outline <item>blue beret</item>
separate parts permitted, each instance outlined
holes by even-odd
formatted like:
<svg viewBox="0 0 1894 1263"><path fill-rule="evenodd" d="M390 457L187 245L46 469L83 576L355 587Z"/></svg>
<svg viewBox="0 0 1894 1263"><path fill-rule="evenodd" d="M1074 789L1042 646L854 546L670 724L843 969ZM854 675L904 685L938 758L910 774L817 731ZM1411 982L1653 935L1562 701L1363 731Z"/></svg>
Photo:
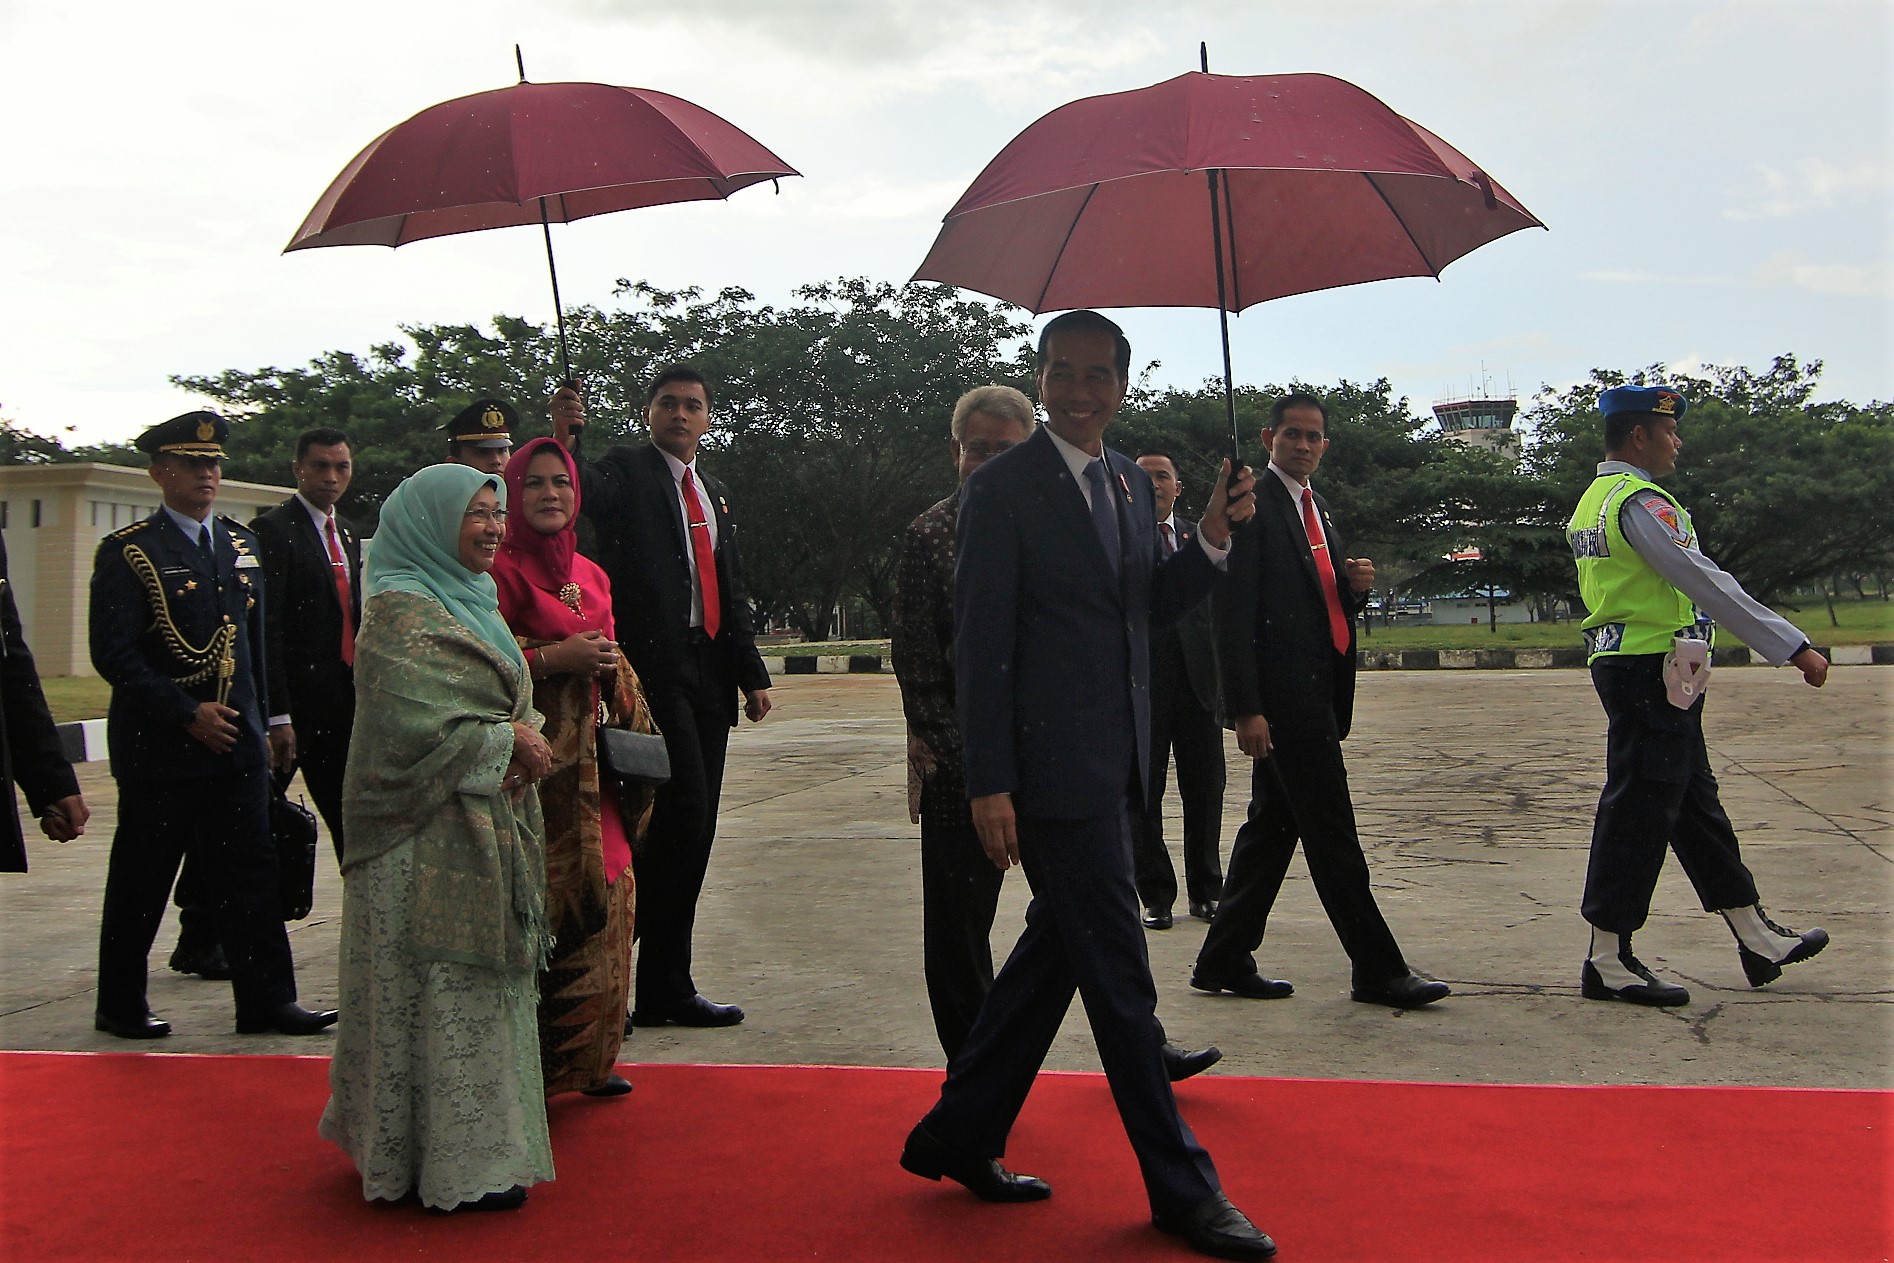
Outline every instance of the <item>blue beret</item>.
<svg viewBox="0 0 1894 1263"><path fill-rule="evenodd" d="M1684 397L1670 389L1658 387L1622 386L1601 392L1597 403L1601 412L1607 418L1620 413L1647 413L1681 419L1687 411L1688 403Z"/></svg>

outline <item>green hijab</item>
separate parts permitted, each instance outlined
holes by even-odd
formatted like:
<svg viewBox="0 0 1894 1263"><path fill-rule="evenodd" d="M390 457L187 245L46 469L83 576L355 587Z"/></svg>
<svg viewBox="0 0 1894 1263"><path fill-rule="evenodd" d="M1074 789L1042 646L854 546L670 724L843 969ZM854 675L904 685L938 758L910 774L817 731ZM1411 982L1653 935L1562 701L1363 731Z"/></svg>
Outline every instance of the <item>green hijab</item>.
<svg viewBox="0 0 1894 1263"><path fill-rule="evenodd" d="M490 575L470 572L459 560L459 536L470 502L483 486L493 488L502 509L508 502L504 479L457 464L438 464L424 468L403 481L384 502L365 570L365 596L396 590L433 598L523 674L527 669L521 650L499 611L497 588Z"/></svg>

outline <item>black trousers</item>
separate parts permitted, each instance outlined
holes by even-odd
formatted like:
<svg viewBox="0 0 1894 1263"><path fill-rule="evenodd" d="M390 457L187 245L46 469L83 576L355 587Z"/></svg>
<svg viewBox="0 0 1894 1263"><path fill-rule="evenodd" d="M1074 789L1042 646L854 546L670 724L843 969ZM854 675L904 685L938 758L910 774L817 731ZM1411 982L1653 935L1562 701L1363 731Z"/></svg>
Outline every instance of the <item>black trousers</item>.
<svg viewBox="0 0 1894 1263"><path fill-rule="evenodd" d="M1595 661L1591 668L1593 683L1608 718L1607 777L1595 819L1582 908L1586 922L1609 932L1629 935L1644 925L1667 848L1673 848L1705 911L1748 906L1759 901L1753 878L1742 861L1737 836L1720 803L1718 786L1710 767L1702 729L1703 695L1686 711L1670 705L1662 682L1662 654L1608 656Z"/></svg>
<svg viewBox="0 0 1894 1263"><path fill-rule="evenodd" d="M346 710L334 713L321 721L296 724L298 768L332 843L339 867L343 859L342 788L354 711L353 693L349 694ZM199 872L199 866L187 855L175 886L174 899L179 911L179 950L187 953L208 950L218 942L208 904L211 888ZM280 784L286 786L290 777L280 775Z"/></svg>
<svg viewBox="0 0 1894 1263"><path fill-rule="evenodd" d="M659 1015L698 994L692 975L692 942L697 904L703 887L715 832L730 729L728 719L731 692L715 687L721 673L708 646L700 646L685 680L653 689L646 694L653 718L663 735L671 764L671 780L657 791L646 839L634 862L637 936L640 944L635 975L634 1008Z"/></svg>
<svg viewBox="0 0 1894 1263"><path fill-rule="evenodd" d="M921 866L924 932L924 977L937 1036L949 1061L964 1044L994 977L990 938L1005 874L987 856L970 821L943 823L923 809L921 825Z"/></svg>
<svg viewBox="0 0 1894 1263"><path fill-rule="evenodd" d="M148 956L182 858L188 857L197 875L199 904L207 911L210 929L224 946L239 1014L262 1014L296 998L292 958L280 911L277 869L267 816L267 768L208 779L173 781L120 780L117 825L109 858L100 933L97 1011L130 1021L146 1012Z"/></svg>
<svg viewBox="0 0 1894 1263"><path fill-rule="evenodd" d="M1024 930L997 976L964 1046L951 1060L939 1100L924 1121L941 1142L980 1159L1003 1157L1007 1138L1075 992L1080 995L1121 1120L1137 1157L1154 1212L1181 1213L1214 1196L1222 1188L1212 1161L1178 1111L1160 1051L1164 1040L1131 871L1128 817L1122 800L1109 816L1077 821L1019 818L1017 825L1021 863L1033 893Z"/></svg>
<svg viewBox="0 0 1894 1263"><path fill-rule="evenodd" d="M1226 776L1223 731L1213 715L1201 706L1186 679L1151 690L1151 761L1148 805L1131 816L1135 881L1141 902L1149 908L1171 908L1177 897L1177 877L1164 836L1162 809L1168 769L1174 754L1177 785L1183 812L1183 837L1186 890L1191 903L1210 903L1220 899L1224 876L1219 852Z"/></svg>
<svg viewBox="0 0 1894 1263"><path fill-rule="evenodd" d="M1339 740L1275 734L1271 756L1254 761L1248 816L1233 845L1221 903L1198 956L1198 973L1237 978L1256 971L1254 954L1263 940L1268 918L1300 838L1310 875L1327 915L1349 957L1356 985L1376 986L1410 972L1373 896L1367 863L1361 847Z"/></svg>
<svg viewBox="0 0 1894 1263"><path fill-rule="evenodd" d="M297 763L305 784L328 833L339 865L343 857L342 790L354 714L353 696L351 692L346 708L307 723L296 722Z"/></svg>

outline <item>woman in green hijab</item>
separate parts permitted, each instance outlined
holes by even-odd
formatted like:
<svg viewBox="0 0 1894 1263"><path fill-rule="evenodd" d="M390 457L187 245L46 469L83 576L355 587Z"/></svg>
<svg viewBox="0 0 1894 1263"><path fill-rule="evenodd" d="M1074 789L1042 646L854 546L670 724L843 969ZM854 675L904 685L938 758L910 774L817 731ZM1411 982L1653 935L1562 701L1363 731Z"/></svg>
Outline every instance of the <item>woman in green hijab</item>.
<svg viewBox="0 0 1894 1263"><path fill-rule="evenodd" d="M398 1201L412 1195L440 1211L514 1209L525 1202L527 1185L554 1178L539 1065L536 982L548 947L541 814L533 784L551 768L522 655L499 613L491 568L505 529L505 484L466 466L437 464L406 479L385 502L369 557L354 671L359 701L344 786L344 907L339 970L343 1015L331 1068L332 1095L318 1130L355 1160L367 1199Z"/></svg>

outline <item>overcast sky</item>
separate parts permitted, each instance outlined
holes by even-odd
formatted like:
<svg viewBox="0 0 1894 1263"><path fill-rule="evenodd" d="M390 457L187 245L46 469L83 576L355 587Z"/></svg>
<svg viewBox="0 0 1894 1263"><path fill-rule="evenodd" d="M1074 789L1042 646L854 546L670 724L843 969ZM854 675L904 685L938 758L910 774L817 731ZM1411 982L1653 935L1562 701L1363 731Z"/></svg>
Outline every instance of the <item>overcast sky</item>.
<svg viewBox="0 0 1894 1263"><path fill-rule="evenodd" d="M778 302L798 283L845 275L904 281L927 252L942 215L990 157L1032 120L1072 98L1143 86L1195 67L1199 38L1222 73L1325 72L1353 81L1466 152L1550 227L1500 239L1429 279L1390 281L1262 304L1232 322L1239 381L1388 379L1418 407L1477 387L1483 370L1497 391L1580 381L1591 367L1767 362L1781 351L1826 360L1823 397L1894 399L1894 346L1890 346L1890 129L1894 23L1884 0L1217 0L953 0L451 0L327 0L319 6L243 3L0 3L6 189L0 211L0 416L71 440L119 439L198 403L167 376L301 364L329 348L365 351L404 322L486 322L497 312L551 321L541 240L531 229L467 235L404 246L279 252L330 180L370 138L435 101L512 83L515 41L535 81L591 80L659 89L694 100L750 132L805 175L730 199L600 217L554 229L567 302L608 303L615 277L646 278L663 287L740 285ZM1193 386L1218 371L1214 312L1131 310L1120 317L1157 383Z"/></svg>

